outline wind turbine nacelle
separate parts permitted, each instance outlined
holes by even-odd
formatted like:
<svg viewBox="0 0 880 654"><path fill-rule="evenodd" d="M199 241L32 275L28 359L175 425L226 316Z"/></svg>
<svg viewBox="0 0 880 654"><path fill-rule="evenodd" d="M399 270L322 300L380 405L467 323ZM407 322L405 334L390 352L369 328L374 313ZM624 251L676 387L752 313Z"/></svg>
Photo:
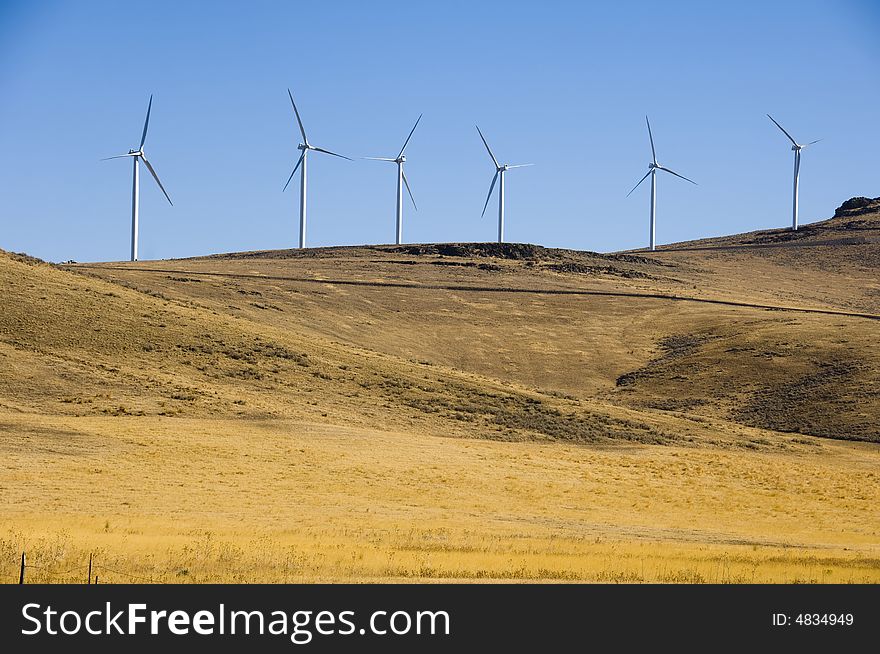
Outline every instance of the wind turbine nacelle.
<svg viewBox="0 0 880 654"><path fill-rule="evenodd" d="M792 151L797 151L801 149L803 147L799 145L792 145L791 148Z"/></svg>
<svg viewBox="0 0 880 654"><path fill-rule="evenodd" d="M397 160L398 163L403 163L407 160L406 159L405 155L401 155Z"/></svg>

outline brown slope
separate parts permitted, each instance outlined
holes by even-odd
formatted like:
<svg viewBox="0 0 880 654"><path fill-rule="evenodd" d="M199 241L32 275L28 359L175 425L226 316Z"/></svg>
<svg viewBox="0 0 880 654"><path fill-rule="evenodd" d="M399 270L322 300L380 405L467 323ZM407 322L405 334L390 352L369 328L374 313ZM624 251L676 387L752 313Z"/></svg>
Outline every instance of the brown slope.
<svg viewBox="0 0 880 654"><path fill-rule="evenodd" d="M285 310L259 302L259 291L210 292L204 297L174 290L202 287L203 281L166 275L165 285L137 277L137 283L115 283L0 253L0 287L3 299L0 328L0 411L30 414L193 417L198 418L236 417L245 420L278 418L434 434L483 437L510 440L543 439L589 442L612 438L656 443L678 437L662 421L605 403L548 395L507 383L356 346L304 328L299 318L305 305L297 299ZM250 309L250 313L237 309L225 292Z"/></svg>
<svg viewBox="0 0 880 654"><path fill-rule="evenodd" d="M89 273L259 325L321 339L410 362L419 362L592 403L612 403L666 418L683 415L843 439L878 440L878 353L871 264L880 247L875 238L879 215L870 208L857 216L842 215L788 237L778 230L778 240L801 245L768 245L767 239L744 235L664 248L655 253L603 255L514 244L459 244L366 247L246 253L185 260L90 266ZM864 239L856 243L843 237L857 229Z"/></svg>
<svg viewBox="0 0 880 654"><path fill-rule="evenodd" d="M690 266L699 271L694 278L699 290L711 289L717 294L744 296L761 303L808 306L880 314L880 225L880 199L854 198L844 203L831 219L801 226L796 232L789 229L768 230L661 246L655 254L668 264Z"/></svg>

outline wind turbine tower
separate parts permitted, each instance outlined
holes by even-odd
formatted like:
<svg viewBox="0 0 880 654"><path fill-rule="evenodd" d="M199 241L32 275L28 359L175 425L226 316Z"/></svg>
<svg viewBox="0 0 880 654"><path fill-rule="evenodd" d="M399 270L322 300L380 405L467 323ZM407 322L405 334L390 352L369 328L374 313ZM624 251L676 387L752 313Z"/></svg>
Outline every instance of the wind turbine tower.
<svg viewBox="0 0 880 654"><path fill-rule="evenodd" d="M139 146L136 150L130 149L128 153L102 159L107 160L128 157L132 157L133 165L132 208L131 239L131 248L130 261L138 261L139 217L139 162L142 161L162 191L169 203L173 206L171 199L159 179L153 167L145 156L143 149L147 134L150 117L153 96L151 94L149 102L141 139Z"/></svg>
<svg viewBox="0 0 880 654"><path fill-rule="evenodd" d="M304 141L296 147L302 152L288 179L283 188L284 192L298 169L301 167L300 219L299 242L299 249L305 248L306 244L306 211L307 189L307 155L309 151L315 151L342 158L351 161L350 158L310 144L308 141L299 112L293 98L292 94L288 88L288 94Z"/></svg>
<svg viewBox="0 0 880 654"><path fill-rule="evenodd" d="M396 232L395 243L399 246L402 242L403 202L403 187L405 186L414 207L417 211L417 207L414 198L404 171L404 164L406 160L404 153L409 142L413 134L421 119L422 115L420 115L409 134L396 158L372 157L366 157L366 159L396 163L398 168L397 181L396 210Z"/></svg>
<svg viewBox="0 0 880 654"><path fill-rule="evenodd" d="M650 234L649 238L651 251L655 251L656 217L656 177L657 171L664 171L696 185L694 181L689 179L658 163L650 123L646 115L646 120L652 151L652 160L648 166L649 170L645 175L631 190L627 195L628 198L648 176L651 176L650 226Z"/></svg>
<svg viewBox="0 0 880 654"><path fill-rule="evenodd" d="M792 136L771 116L767 114L770 119L786 136L791 141L792 145L791 149L794 153L793 197L792 220L792 231L798 230L798 199L799 173L801 150L822 140L822 138L803 145L798 144Z"/></svg>
<svg viewBox="0 0 880 654"><path fill-rule="evenodd" d="M478 132L488 152L495 167L496 171L493 177L482 214L484 216L497 180L499 186L498 209L498 243L504 243L504 186L505 182L504 177L506 172L511 169L530 166L535 164L524 164L510 165L508 164L500 165L497 160L478 126L476 126Z"/></svg>

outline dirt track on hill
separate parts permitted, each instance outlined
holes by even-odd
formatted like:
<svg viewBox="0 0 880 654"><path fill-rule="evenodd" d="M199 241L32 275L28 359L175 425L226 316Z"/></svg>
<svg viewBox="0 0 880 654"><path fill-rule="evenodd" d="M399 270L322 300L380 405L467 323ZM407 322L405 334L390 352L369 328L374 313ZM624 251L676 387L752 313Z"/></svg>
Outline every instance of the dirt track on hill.
<svg viewBox="0 0 880 654"><path fill-rule="evenodd" d="M639 298L687 302L693 302L776 311L784 311L880 320L880 315L836 310L752 303L729 300L690 297L658 293L647 293L616 291L606 291L579 289L549 289L433 284L426 284L399 282L377 282L371 281L261 275L240 273L205 272L179 269L143 268L86 264L68 266L73 269L98 269L130 272L162 273L245 279L358 286L382 288L391 288L435 290L445 290L459 292L505 293Z"/></svg>

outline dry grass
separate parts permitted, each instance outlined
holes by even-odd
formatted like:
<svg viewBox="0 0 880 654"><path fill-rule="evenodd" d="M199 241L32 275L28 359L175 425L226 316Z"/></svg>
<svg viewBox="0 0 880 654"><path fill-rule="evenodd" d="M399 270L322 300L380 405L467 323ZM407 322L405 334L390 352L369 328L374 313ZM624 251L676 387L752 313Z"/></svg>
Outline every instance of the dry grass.
<svg viewBox="0 0 880 654"><path fill-rule="evenodd" d="M13 582L21 549L29 553L31 581L83 580L88 553L96 554L97 572L108 583L138 578L159 581L519 580L693 582L879 582L880 349L876 319L852 314L880 312L878 285L869 269L878 252L878 213L838 219L793 237L775 232L665 248L655 254L600 255L517 246L408 246L243 254L223 257L59 269L22 256L0 256L0 579Z"/></svg>
<svg viewBox="0 0 880 654"><path fill-rule="evenodd" d="M9 417L0 436L4 464L0 473L0 577L15 579L18 553L25 549L36 568L28 574L32 581L74 581L83 578L87 552L95 552L97 572L107 582L126 582L122 573L162 582L372 580L400 579L767 582L880 581L880 549L877 544L878 454L874 446L839 443L792 444L785 452L647 446L593 447L479 441L372 432L303 424L139 418L43 418Z"/></svg>

